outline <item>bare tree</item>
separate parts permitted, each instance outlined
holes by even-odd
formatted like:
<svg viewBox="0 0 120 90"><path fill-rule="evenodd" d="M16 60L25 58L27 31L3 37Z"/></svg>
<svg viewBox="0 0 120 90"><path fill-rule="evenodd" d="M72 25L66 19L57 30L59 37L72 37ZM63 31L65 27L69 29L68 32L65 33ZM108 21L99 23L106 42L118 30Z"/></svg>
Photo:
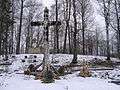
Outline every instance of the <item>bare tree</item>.
<svg viewBox="0 0 120 90"><path fill-rule="evenodd" d="M68 31L70 28L69 24L71 12L71 0L66 0L66 1L65 5L66 3L65 7L66 5L65 10L65 16L64 14L65 18L66 26L65 30L64 43L63 49L63 53L66 53L67 49L66 51L66 44ZM70 36L69 38L69 48L70 46Z"/></svg>
<svg viewBox="0 0 120 90"><path fill-rule="evenodd" d="M108 0L107 2L107 6L105 0L103 0L104 11L104 15L106 28L106 36L107 50L107 60L110 60L110 51L109 38L109 32L110 18L110 8L111 0Z"/></svg>
<svg viewBox="0 0 120 90"><path fill-rule="evenodd" d="M36 1L34 0L30 0L28 1L27 1L25 5L28 11L27 19L26 22L27 20L26 24L27 22L26 33L26 42L25 53L29 53L28 52L31 46L30 44L31 42L31 35L30 35L32 30L33 30L30 24L34 16L34 14L39 6L42 6L40 4L38 5Z"/></svg>
<svg viewBox="0 0 120 90"><path fill-rule="evenodd" d="M94 22L92 15L93 17L93 13L92 6L90 0L78 0L78 4L77 8L78 6L77 11L79 17L80 15L80 20L78 21L82 24L79 25L81 25L82 37L82 53L84 56L86 52L85 51L85 32L89 29L87 28L92 29L90 28L91 26L89 25L93 25L93 20Z"/></svg>
<svg viewBox="0 0 120 90"><path fill-rule="evenodd" d="M106 36L106 40L107 54L107 60L110 60L110 44L109 41L110 43L109 39L110 41L109 37L109 33L110 19L110 9L111 1L113 0L102 0L101 2L103 6L103 16L105 20Z"/></svg>
<svg viewBox="0 0 120 90"><path fill-rule="evenodd" d="M72 64L77 63L77 25L76 12L76 0L73 0L72 5L73 3L73 13L74 25L74 40L73 44L74 42L74 47L73 58L72 63L74 63Z"/></svg>
<svg viewBox="0 0 120 90"><path fill-rule="evenodd" d="M59 31L57 23L56 24L55 27L55 44L54 48L56 53L59 53ZM55 0L56 12L55 11L56 17L55 18L56 22L58 21L58 0Z"/></svg>
<svg viewBox="0 0 120 90"><path fill-rule="evenodd" d="M119 54L120 56L120 17L119 13L120 13L119 9L120 9L119 5L120 1L118 0L114 0L113 4L114 8L110 11L113 12L111 14L113 17L112 21L111 19L112 22L111 27L116 31L117 39L117 51L118 55L117 55L120 59Z"/></svg>
<svg viewBox="0 0 120 90"><path fill-rule="evenodd" d="M16 50L16 54L19 54L20 52L20 41L21 35L22 23L23 14L24 2L26 0L21 0L21 5L20 18L20 22L18 34L17 39L17 43Z"/></svg>

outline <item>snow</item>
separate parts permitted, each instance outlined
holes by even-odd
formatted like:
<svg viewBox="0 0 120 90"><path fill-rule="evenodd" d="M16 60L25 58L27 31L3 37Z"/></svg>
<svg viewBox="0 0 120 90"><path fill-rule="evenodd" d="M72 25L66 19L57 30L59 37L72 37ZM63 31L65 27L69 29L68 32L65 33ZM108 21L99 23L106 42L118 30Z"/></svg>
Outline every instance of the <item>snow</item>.
<svg viewBox="0 0 120 90"><path fill-rule="evenodd" d="M62 65L63 64L68 64L72 61L73 55L71 54L50 54L50 58L49 56L50 61L55 60L60 62L58 63ZM94 59L95 58L97 58L99 61L99 59L105 61L106 59L106 57L102 56L98 56L84 55L78 55L78 61L79 63L84 60L86 61L90 61ZM37 56L37 61L41 62L43 58L44 55L42 54L20 54L21 55L16 55L16 59L17 58L20 60L24 59L25 56L29 57L28 58L32 55L34 56L35 55ZM119 60L116 58L111 58L112 61L120 61L120 60Z"/></svg>
<svg viewBox="0 0 120 90"><path fill-rule="evenodd" d="M0 76L0 90L120 90L120 85L115 85L117 84L110 83L111 79L117 80L119 79L120 81L120 70L118 69L107 71L92 71L92 77L90 77L84 78L79 76L79 72L75 72L72 74L70 74L63 76L60 77L60 80L55 80L55 82L54 83L46 84L42 83L42 81L40 80L34 80L34 76L29 76L21 74L17 74L17 73L22 72L26 69L25 64L28 64L29 59L26 59L26 62L24 63L21 62L22 58L23 60L26 55L29 57L31 55L37 55L37 59L35 60L39 61L38 63L42 62L43 56L42 54L23 54L19 55L16 55L16 57L13 62L13 63L9 68L9 72L7 73L1 73ZM55 60L59 61L58 65L67 64L71 62L73 57L72 55L62 54L57 54L55 55L50 55L50 59L52 62L52 59ZM78 59L80 63L84 59L88 61L93 59L94 58L98 58L104 60L105 60L106 57L96 56L90 56L78 55ZM114 58L111 59L114 60L118 61L118 59ZM108 76L105 74L108 73Z"/></svg>
<svg viewBox="0 0 120 90"><path fill-rule="evenodd" d="M60 78L62 79L58 80L55 80L55 83L45 84L43 83L39 80L34 80L32 76L27 76L14 74L6 76L8 77L5 81L4 83L6 84L0 87L1 88L0 90L119 90L120 88L120 86L119 85L111 84L113 83L108 83L108 80L96 78L89 77L89 78L78 77L76 73L75 74L67 75Z"/></svg>

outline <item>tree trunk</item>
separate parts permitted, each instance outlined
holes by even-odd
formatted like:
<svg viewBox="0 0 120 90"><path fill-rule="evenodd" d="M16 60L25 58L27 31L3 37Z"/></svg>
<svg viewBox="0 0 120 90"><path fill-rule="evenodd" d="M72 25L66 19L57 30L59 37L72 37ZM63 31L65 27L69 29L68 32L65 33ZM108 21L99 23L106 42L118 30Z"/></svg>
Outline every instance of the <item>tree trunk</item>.
<svg viewBox="0 0 120 90"><path fill-rule="evenodd" d="M65 33L64 40L63 53L66 53L67 52L66 47L66 43L67 39L68 27L69 22L68 18L69 20L68 16L69 12L68 14L68 7L69 9L68 4L68 0L66 0L65 12L65 16L64 14L65 18L64 16L66 23Z"/></svg>
<svg viewBox="0 0 120 90"><path fill-rule="evenodd" d="M99 45L98 36L98 31L96 27L96 55L98 55L98 43Z"/></svg>
<svg viewBox="0 0 120 90"><path fill-rule="evenodd" d="M82 43L83 49L82 47L83 53L84 56L85 54L85 23L84 19L85 15L84 5L84 1L82 0L82 7L81 5L82 9L81 13L82 15L81 14L82 20L82 37L83 41Z"/></svg>
<svg viewBox="0 0 120 90"><path fill-rule="evenodd" d="M1 39L2 33L0 31L0 55L2 55L2 48L1 50L2 46L2 37Z"/></svg>
<svg viewBox="0 0 120 90"><path fill-rule="evenodd" d="M20 19L20 24L18 34L17 44L16 49L16 54L20 54L20 41L21 35L22 23L23 10L23 5L24 1L22 0L21 1L21 6Z"/></svg>
<svg viewBox="0 0 120 90"><path fill-rule="evenodd" d="M72 26L71 29L69 24L68 34L69 44L69 54L72 54L71 41L71 36Z"/></svg>
<svg viewBox="0 0 120 90"><path fill-rule="evenodd" d="M117 1L115 0L114 0L115 2L115 7L116 15L117 27L117 51L119 59L120 57L120 26L119 23L120 25L119 18L119 14L117 5Z"/></svg>
<svg viewBox="0 0 120 90"><path fill-rule="evenodd" d="M108 3L108 6L106 6L105 2L106 4L105 0L103 0L104 10L104 15L106 28L106 36L107 50L107 59L105 60L110 60L110 51L109 38L109 31L110 17L110 6L111 0L110 0L106 3Z"/></svg>
<svg viewBox="0 0 120 90"><path fill-rule="evenodd" d="M73 55L74 53L72 62L73 64L77 63L77 41L76 37L77 33L77 25L76 12L76 3L75 5L76 1L74 0L73 0L72 4L73 2L73 12L74 24L74 51Z"/></svg>
<svg viewBox="0 0 120 90"><path fill-rule="evenodd" d="M11 55L13 53L13 49L14 39L13 41L14 35L13 37L14 33L14 23L12 23L11 30L11 34L10 47L10 51L9 51ZM12 0L12 20L14 21L15 8L14 4L14 0Z"/></svg>
<svg viewBox="0 0 120 90"><path fill-rule="evenodd" d="M70 32L71 28L70 30L70 25L69 21L70 21L71 9L71 2L72 4L71 0L69 0L69 10L68 14L69 12L68 19L68 23L67 21L68 27L68 33L69 45L69 53L72 53L71 48L71 43Z"/></svg>
<svg viewBox="0 0 120 90"><path fill-rule="evenodd" d="M29 44L30 40L30 32L29 34L30 30L30 25L28 25L27 32L26 42L26 46L25 53L28 53L29 49L29 48L30 42Z"/></svg>
<svg viewBox="0 0 120 90"><path fill-rule="evenodd" d="M56 23L55 28L55 33L56 31L55 36L55 52L58 53L59 53L59 31L57 23ZM56 22L58 21L58 0L56 0Z"/></svg>
<svg viewBox="0 0 120 90"><path fill-rule="evenodd" d="M8 29L9 31L8 27L9 27L7 22L7 26L5 32L5 45L4 43L5 47L4 45L5 49L4 47L5 51L5 60L8 60Z"/></svg>
<svg viewBox="0 0 120 90"><path fill-rule="evenodd" d="M66 53L67 52L66 45L67 35L68 25L67 27L67 23L66 21L66 26L65 33L64 42L63 53Z"/></svg>

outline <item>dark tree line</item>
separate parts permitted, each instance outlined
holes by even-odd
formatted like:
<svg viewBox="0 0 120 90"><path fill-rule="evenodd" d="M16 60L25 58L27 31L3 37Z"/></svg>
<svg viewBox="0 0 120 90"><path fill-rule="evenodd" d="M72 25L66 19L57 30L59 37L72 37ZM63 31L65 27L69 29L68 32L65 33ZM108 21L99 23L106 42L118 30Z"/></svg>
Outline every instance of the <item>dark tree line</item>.
<svg viewBox="0 0 120 90"><path fill-rule="evenodd" d="M91 0L55 0L55 4L52 5L50 11L50 15L49 20L61 21L62 25L61 26L57 26L57 22L54 27L49 28L50 48L50 53L67 53L72 54L74 55L73 62L76 62L77 58L77 54L88 55L102 55L107 56L107 60L110 60L110 56L119 57L120 55L120 0L95 0L97 5L99 5L100 10L99 14L104 18L104 22L105 26L104 28L100 26L98 22L96 22L94 14L94 6L91 2ZM41 53L44 51L43 48L43 28L41 27L35 28L31 27L30 22L33 20L43 20L43 7L40 1L38 4L37 0L0 0L0 55L4 55L16 53L16 54L25 53L32 53L38 51Z"/></svg>
<svg viewBox="0 0 120 90"><path fill-rule="evenodd" d="M14 23L13 21L12 14L12 1L10 0L0 0L0 55L5 55L7 60L7 54L12 53L12 50L10 48L11 43L8 41L10 41L10 37L12 36L10 36L12 32L13 27L12 29L12 27Z"/></svg>

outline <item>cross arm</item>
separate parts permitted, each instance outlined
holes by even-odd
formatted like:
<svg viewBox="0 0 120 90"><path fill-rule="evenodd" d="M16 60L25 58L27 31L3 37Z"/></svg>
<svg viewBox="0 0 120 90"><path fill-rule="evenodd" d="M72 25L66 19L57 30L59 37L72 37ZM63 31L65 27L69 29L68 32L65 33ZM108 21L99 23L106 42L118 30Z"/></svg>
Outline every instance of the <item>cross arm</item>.
<svg viewBox="0 0 120 90"><path fill-rule="evenodd" d="M44 25L44 22L42 21L37 21L35 22L31 22L31 26L39 26Z"/></svg>

